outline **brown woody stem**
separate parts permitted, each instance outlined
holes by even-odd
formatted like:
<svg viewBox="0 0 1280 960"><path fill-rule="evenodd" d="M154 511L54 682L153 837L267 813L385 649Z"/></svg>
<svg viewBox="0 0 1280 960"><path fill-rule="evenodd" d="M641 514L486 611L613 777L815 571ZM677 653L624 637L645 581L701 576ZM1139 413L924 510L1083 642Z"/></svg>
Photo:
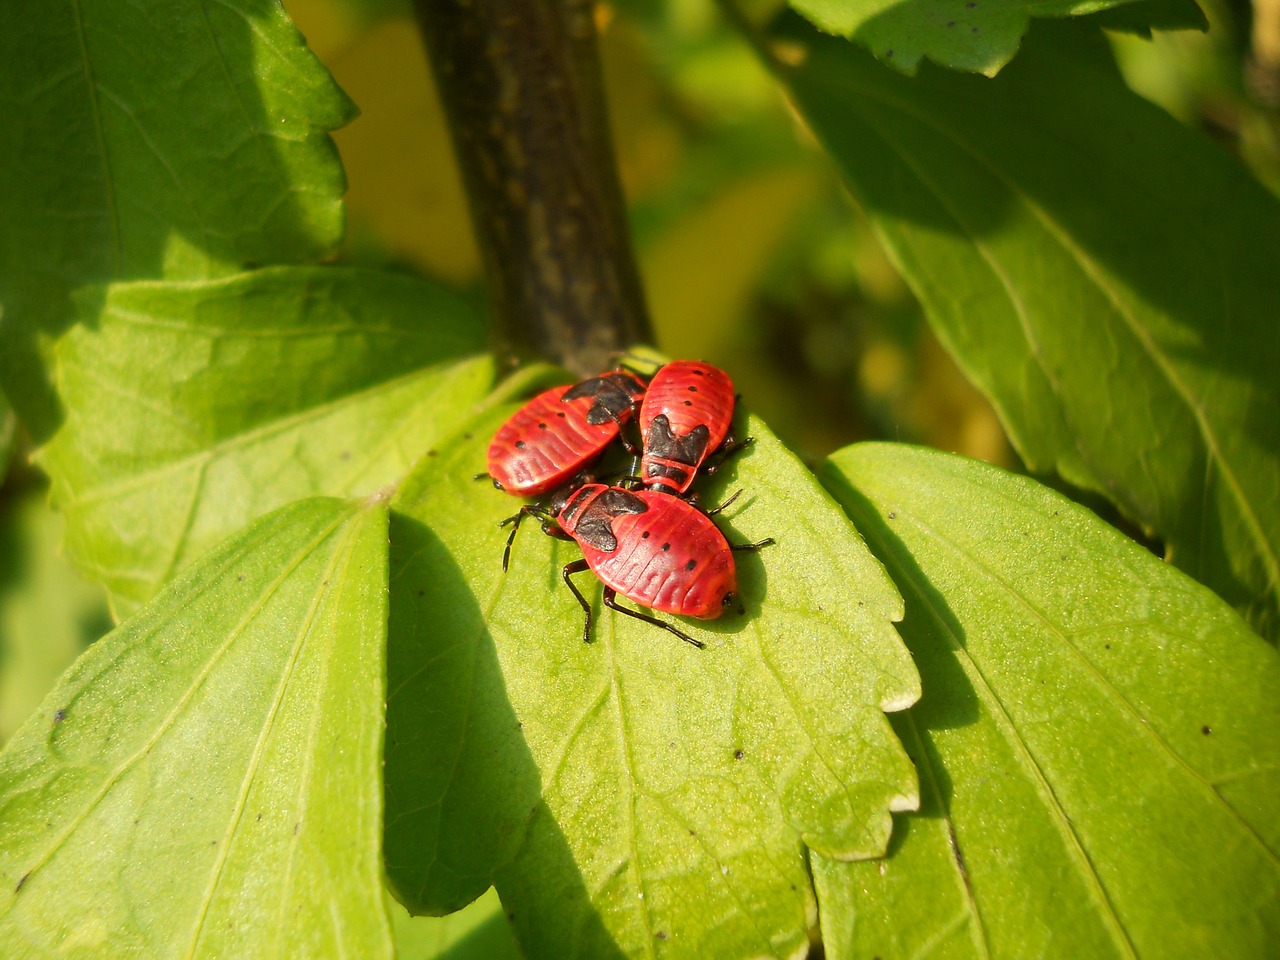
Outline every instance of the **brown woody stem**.
<svg viewBox="0 0 1280 960"><path fill-rule="evenodd" d="M653 340L632 250L606 115L592 4L586 0L414 0L451 130L492 295L499 352L509 357L532 351L586 376L609 367L612 353Z"/></svg>

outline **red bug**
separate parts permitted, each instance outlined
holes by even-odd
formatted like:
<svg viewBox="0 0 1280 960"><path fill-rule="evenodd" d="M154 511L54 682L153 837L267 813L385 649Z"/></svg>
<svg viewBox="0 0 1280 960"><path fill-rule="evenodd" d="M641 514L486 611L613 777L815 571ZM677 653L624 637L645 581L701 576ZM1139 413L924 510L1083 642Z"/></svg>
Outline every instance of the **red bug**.
<svg viewBox="0 0 1280 960"><path fill-rule="evenodd" d="M641 407L639 421L644 447L640 470L640 482L659 491L680 495L687 492L698 470L713 452L720 448L720 460L749 441L736 442L732 436L732 421L736 400L733 383L727 373L702 361L674 361L660 368L651 379ZM712 473L718 463L707 470Z"/></svg>
<svg viewBox="0 0 1280 960"><path fill-rule="evenodd" d="M736 567L731 553L736 550L754 550L774 542L770 538L753 544L730 545L709 515L683 499L655 490L629 490L593 482L560 491L546 509L529 505L509 521L517 526L525 514L541 516L545 532L577 541L584 557L565 566L561 575L585 612L583 639L589 642L592 618L591 605L571 580L571 575L590 569L604 583L603 602L607 607L666 630L699 649L704 645L674 626L649 615L618 605L615 595L620 594L637 603L655 610L703 619L716 619L733 599L736 589ZM503 559L505 570L515 532L513 528Z"/></svg>
<svg viewBox="0 0 1280 960"><path fill-rule="evenodd" d="M623 424L632 416L646 388L642 380L627 371L613 371L582 382L570 388L556 387L540 393L513 414L496 432L487 453L488 473L498 488L519 496L539 496L561 487L597 459L620 433ZM624 445L634 454L634 448L623 435Z"/></svg>

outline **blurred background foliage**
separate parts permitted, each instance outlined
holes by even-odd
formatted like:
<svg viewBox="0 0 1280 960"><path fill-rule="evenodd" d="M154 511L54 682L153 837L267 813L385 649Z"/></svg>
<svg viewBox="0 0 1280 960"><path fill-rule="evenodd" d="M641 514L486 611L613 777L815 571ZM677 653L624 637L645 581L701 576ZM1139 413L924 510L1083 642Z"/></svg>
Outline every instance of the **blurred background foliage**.
<svg viewBox="0 0 1280 960"><path fill-rule="evenodd" d="M916 442L1018 468L991 407L963 378L931 333L917 305L821 153L749 48L725 25L711 0L623 0L597 9L615 140L650 308L661 348L671 355L705 358L728 368L751 405L802 455L815 458L856 440L879 438ZM337 260L419 273L480 297L479 263L444 121L409 5L401 0L285 0L285 7L363 115L335 136L349 178L347 239ZM1132 88L1238 156L1266 186L1280 194L1280 0L1203 0L1211 31L1113 37L1115 54ZM25 461L30 450L18 430L14 465L0 493L0 743L9 736L71 659L110 625L98 588L86 584L57 556L58 520L45 505L42 479ZM13 429L5 406L0 447L7 454Z"/></svg>

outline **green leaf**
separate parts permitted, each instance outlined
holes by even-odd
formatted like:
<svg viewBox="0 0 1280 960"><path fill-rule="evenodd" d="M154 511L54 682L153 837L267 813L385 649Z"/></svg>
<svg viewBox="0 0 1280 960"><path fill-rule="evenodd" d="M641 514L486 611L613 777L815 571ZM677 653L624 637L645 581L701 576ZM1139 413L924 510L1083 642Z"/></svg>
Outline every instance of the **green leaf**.
<svg viewBox="0 0 1280 960"><path fill-rule="evenodd" d="M62 518L47 506L43 489L4 502L0 514L0 746L39 703L63 671L91 643L110 630L111 624L102 589L86 582L57 554L63 531Z"/></svg>
<svg viewBox="0 0 1280 960"><path fill-rule="evenodd" d="M740 421L757 440L704 491L711 504L742 486L748 492L717 518L732 543L776 536L776 546L737 556L742 611L708 623L681 619L681 627L708 644L699 652L657 628L605 610L589 576L577 578L598 609L591 646L582 643L582 611L560 579L562 565L580 555L575 546L543 536L532 521L520 529L505 576L500 565L506 532L498 526L521 502L471 478L483 466L488 439L513 408L505 404L480 416L408 478L393 501L387 769L386 866L398 895L413 911L446 912L495 883L526 955L547 957L792 955L805 947L813 906L802 843L841 858L877 856L888 842L891 810L915 807L915 776L881 711L908 707L918 695L916 674L890 623L900 615L900 599L839 510L802 465L755 418Z"/></svg>
<svg viewBox="0 0 1280 960"><path fill-rule="evenodd" d="M391 918L397 960L519 960L520 956L496 891L492 889L458 912L442 917L411 917L402 905L388 895L388 911Z"/></svg>
<svg viewBox="0 0 1280 960"><path fill-rule="evenodd" d="M924 57L945 68L995 76L1015 56L1032 18L1061 18L1116 11L1115 27L1149 33L1149 27L1208 29L1207 19L1194 0L1149 2L1129 0L908 0L790 0L790 5L824 31L859 41L885 63L907 74L914 74Z"/></svg>
<svg viewBox="0 0 1280 960"><path fill-rule="evenodd" d="M17 419L13 408L4 392L0 390L0 481L7 477L17 445ZM0 323L3 319L2 312L0 314Z"/></svg>
<svg viewBox="0 0 1280 960"><path fill-rule="evenodd" d="M107 288L96 323L71 330L59 346L59 388L68 412L64 425L40 457L54 480L53 501L68 517L68 551L83 573L106 584L125 605L147 599L167 579L221 538L277 506L308 495L363 496L398 481L434 439L451 430L457 416L485 394L492 381L492 361L486 357L463 358L483 344L483 328L463 302L432 285L383 273L318 267L267 269L217 281L119 284ZM86 324L100 304L83 301Z"/></svg>
<svg viewBox="0 0 1280 960"><path fill-rule="evenodd" d="M1280 657L1218 598L1058 493L980 462L899 445L863 444L836 453L821 473L904 592L907 608L901 631L921 672L924 695L894 724L921 772L921 813L899 819L887 861L846 865L813 858L827 956L1070 957L1172 956L1241 958L1273 956L1280 925Z"/></svg>
<svg viewBox="0 0 1280 960"><path fill-rule="evenodd" d="M311 498L270 515L225 543L129 621L82 655L0 756L0 955L189 956L198 957L391 956L390 930L382 900L380 837L387 567L385 507Z"/></svg>
<svg viewBox="0 0 1280 960"><path fill-rule="evenodd" d="M213 5L187 0L7 0L0 8L0 102L6 103L6 135L0 145L0 306L4 313L0 354L0 381L39 440L51 433L58 415L45 370L45 338L60 333L70 321L69 293L79 286L121 278L203 278L225 273L234 265L302 261L325 254L342 238L344 174L327 132L349 122L355 110L310 52L276 0L227 0Z"/></svg>
<svg viewBox="0 0 1280 960"><path fill-rule="evenodd" d="M802 65L781 71L806 118L838 162L890 253L921 300L939 336L995 406L1027 466L1103 493L1168 545L1168 558L1242 610L1265 637L1280 637L1280 345L1271 317L1280 298L1280 204L1223 153L1126 89L1105 51L1064 24L1034 32L1018 62L993 81L923 71L914 79L895 76L847 45L813 35Z"/></svg>

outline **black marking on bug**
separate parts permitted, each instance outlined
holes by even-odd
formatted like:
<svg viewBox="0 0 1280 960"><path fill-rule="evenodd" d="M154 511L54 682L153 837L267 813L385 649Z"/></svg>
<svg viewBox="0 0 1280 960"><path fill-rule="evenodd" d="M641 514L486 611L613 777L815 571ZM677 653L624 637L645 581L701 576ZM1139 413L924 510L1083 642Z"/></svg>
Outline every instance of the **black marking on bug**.
<svg viewBox="0 0 1280 960"><path fill-rule="evenodd" d="M686 464L693 465L700 463L705 457L710 439L710 432L707 425L701 423L684 436L678 437L673 432L668 417L664 414L660 414L651 422L645 442L646 452L653 456Z"/></svg>
<svg viewBox="0 0 1280 960"><path fill-rule="evenodd" d="M527 446L523 440L517 440L514 445L518 449L523 449Z"/></svg>
<svg viewBox="0 0 1280 960"><path fill-rule="evenodd" d="M697 564L696 559L691 559L685 564L685 568L688 572L694 570Z"/></svg>
<svg viewBox="0 0 1280 960"><path fill-rule="evenodd" d="M560 398L563 403L587 397L595 400L588 411L586 419L590 425L599 425L610 422L620 423L621 416L634 407L636 402L643 394L644 388L627 374L611 373L583 381L568 389Z"/></svg>
<svg viewBox="0 0 1280 960"><path fill-rule="evenodd" d="M648 505L642 498L631 492L620 488L608 488L597 496L582 513L577 522L574 534L578 540L602 552L611 553L618 548L617 539L610 524L614 518L626 514L640 514L648 511Z"/></svg>

